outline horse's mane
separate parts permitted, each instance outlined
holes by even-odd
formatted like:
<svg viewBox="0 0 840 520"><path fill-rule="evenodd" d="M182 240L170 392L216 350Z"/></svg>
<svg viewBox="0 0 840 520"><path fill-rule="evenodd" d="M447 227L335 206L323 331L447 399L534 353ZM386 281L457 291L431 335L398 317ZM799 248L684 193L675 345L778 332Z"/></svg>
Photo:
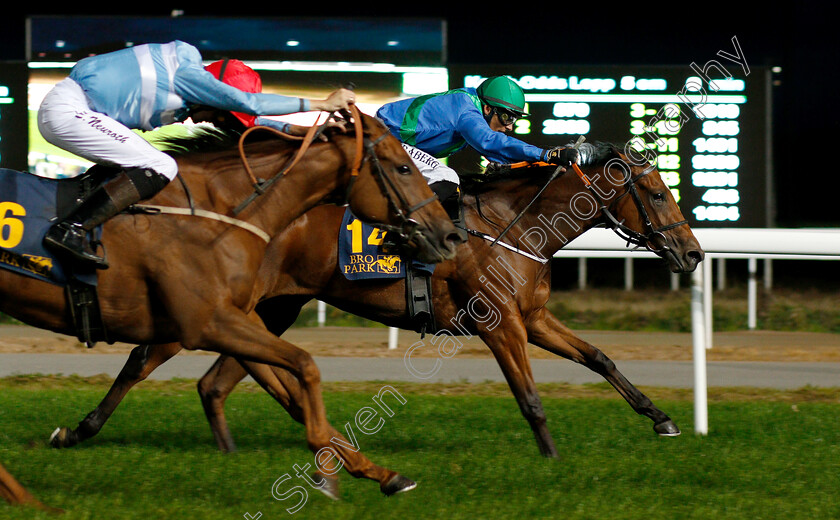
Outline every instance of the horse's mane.
<svg viewBox="0 0 840 520"><path fill-rule="evenodd" d="M162 151L173 157L183 157L208 153L233 151L237 151L238 144L241 136L241 132L220 129L209 125L197 125L184 134L168 134L154 137L149 140ZM253 132L246 138L248 143L268 140L273 138L276 142L286 142L278 139L273 133L265 132Z"/></svg>
<svg viewBox="0 0 840 520"><path fill-rule="evenodd" d="M461 190L465 193L480 193L494 188L498 183L515 180L526 179L543 179L554 172L556 166L542 166L513 168L507 164L492 163L481 173L465 174L461 175ZM616 145L606 142L595 142L594 144L584 143L579 147L581 166L595 166L604 164L614 158L620 157L619 149Z"/></svg>

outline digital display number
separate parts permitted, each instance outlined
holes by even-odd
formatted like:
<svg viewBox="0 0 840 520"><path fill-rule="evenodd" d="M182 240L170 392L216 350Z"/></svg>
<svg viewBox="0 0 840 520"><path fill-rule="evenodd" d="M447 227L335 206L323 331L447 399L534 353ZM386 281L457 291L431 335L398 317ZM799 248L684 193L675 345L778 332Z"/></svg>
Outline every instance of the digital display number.
<svg viewBox="0 0 840 520"><path fill-rule="evenodd" d="M517 65L512 67L454 66L450 68L450 88L476 87L485 77L507 75L515 79L525 91L529 118L518 120L514 130L515 136L529 143L546 148L571 143L583 134L589 142L600 141L611 142L622 147L629 143L637 150L645 148L651 151L664 182L669 186L689 222L696 227L766 227L772 210L768 204L767 188L769 184L766 151L767 130L769 122L765 87L769 78L767 71L754 67L749 76L717 80L702 99L687 103L677 94L694 91L685 88L699 79L690 67L596 67L530 67ZM466 150L450 158L449 164L457 169L477 162L476 154Z"/></svg>

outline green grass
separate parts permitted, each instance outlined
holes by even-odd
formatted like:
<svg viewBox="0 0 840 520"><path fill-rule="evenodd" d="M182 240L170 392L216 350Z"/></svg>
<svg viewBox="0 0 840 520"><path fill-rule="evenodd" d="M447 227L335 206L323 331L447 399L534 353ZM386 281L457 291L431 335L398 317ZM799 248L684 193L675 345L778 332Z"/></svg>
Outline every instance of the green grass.
<svg viewBox="0 0 840 520"><path fill-rule="evenodd" d="M547 306L550 311L568 326L577 330L610 330L691 332L690 295L689 290L647 289L628 292L622 289L589 289L584 291L575 290L553 291ZM779 288L760 294L757 318L757 329L765 330L840 333L840 301L835 290L820 291L814 289L796 290ZM730 331L747 330L748 316L748 303L746 289L742 287L715 292L713 296L714 310L713 325L715 331ZM385 327L379 323L367 320L327 305L326 323L332 326ZM317 304L313 301L305 306L295 324L296 327L317 327Z"/></svg>
<svg viewBox="0 0 840 520"><path fill-rule="evenodd" d="M691 397L648 388L648 393L680 426L685 434L676 438L656 438L649 423L603 386L546 388L543 399L551 430L562 456L556 461L539 457L534 439L512 398L499 385L450 385L442 389L452 395L434 395L434 385L393 383L406 400L374 435L355 434L363 452L376 463L399 471L419 482L417 490L385 499L375 483L341 474L342 501L334 502L313 491L295 516L283 510L295 501L282 502L271 497L272 484L281 476L315 459L305 446L303 430L258 388L246 386L230 396L226 412L240 451L232 456L217 452L191 382L147 382L131 393L99 436L80 447L54 451L44 443L55 426L76 424L100 399L106 386L73 379L18 378L0 381L3 398L0 408L0 461L42 501L66 509L65 519L231 519L261 512L264 519L286 518L511 519L550 518L575 519L833 519L840 518L840 430L836 427L840 408L840 390L812 394L751 391L710 400L710 434L694 436ZM325 399L332 423L341 429L362 406L367 406L382 383L326 385ZM51 518L46 514L0 505L0 519ZM575 398L557 398L565 388ZM281 491L295 485L287 481Z"/></svg>
<svg viewBox="0 0 840 520"><path fill-rule="evenodd" d="M546 307L571 329L687 332L691 332L690 293L685 290L648 289L627 292L621 289L600 289L581 291L554 291ZM809 289L794 290L786 289L775 289L767 292L763 291L758 295L757 328L763 330L840 333L840 300L836 291ZM713 327L716 332L746 330L748 321L748 299L746 289L742 287L713 292Z"/></svg>

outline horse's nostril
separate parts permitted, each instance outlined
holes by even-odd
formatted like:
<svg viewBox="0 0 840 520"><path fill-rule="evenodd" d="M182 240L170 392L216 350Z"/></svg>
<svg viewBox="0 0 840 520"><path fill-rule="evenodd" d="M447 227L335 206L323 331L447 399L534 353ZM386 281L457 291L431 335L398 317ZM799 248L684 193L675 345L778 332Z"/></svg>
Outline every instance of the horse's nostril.
<svg viewBox="0 0 840 520"><path fill-rule="evenodd" d="M698 263L704 259L704 252L701 250L691 250L686 253L687 258L688 258L697 262L699 262Z"/></svg>
<svg viewBox="0 0 840 520"><path fill-rule="evenodd" d="M446 241L455 244L461 244L467 241L466 237L461 234L457 232L450 232L446 237Z"/></svg>

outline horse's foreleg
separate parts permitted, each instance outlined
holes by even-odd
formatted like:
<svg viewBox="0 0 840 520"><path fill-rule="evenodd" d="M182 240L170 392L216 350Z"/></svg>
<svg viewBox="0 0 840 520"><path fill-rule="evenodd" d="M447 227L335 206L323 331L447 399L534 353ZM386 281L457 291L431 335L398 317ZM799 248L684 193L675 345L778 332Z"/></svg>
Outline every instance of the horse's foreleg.
<svg viewBox="0 0 840 520"><path fill-rule="evenodd" d="M63 427L55 429L50 439L50 444L54 447L71 447L94 436L99 432L125 396L135 385L144 380L158 367L182 350L181 345L176 343L157 345L142 345L134 348L131 352L127 361L104 398L97 407L84 418L74 430Z"/></svg>
<svg viewBox="0 0 840 520"><path fill-rule="evenodd" d="M296 382L295 390L287 393L292 396L299 391L299 397L295 401L300 409L300 417L306 429L308 447L315 453L320 452L326 456L319 456L318 461L327 464L330 452L335 454L349 471L356 476L362 476L378 481L383 492L388 494L409 489L415 484L395 472L373 465L359 452L358 445L345 439L341 443L333 440L341 438L327 420L320 386L320 372L309 353L272 334L248 317L231 310L231 312L219 313L217 321L193 342L188 340L185 344L218 352L236 358L248 367L257 380L270 378L269 372L280 378L288 371L290 377L285 383L291 385L292 377ZM280 369L273 371L260 365L267 364ZM337 468L335 463L324 472Z"/></svg>
<svg viewBox="0 0 840 520"><path fill-rule="evenodd" d="M346 430L347 437L328 424L330 447L336 455L337 462L349 473L357 478L365 478L378 481L383 492L388 494L409 489L414 486L413 482L373 463L362 453L356 436L351 427ZM266 365L242 361L241 363L248 373L282 405L294 420L303 423L304 417L300 403L304 396L304 391L299 381L287 371ZM316 474L327 479L323 491L334 499L337 495L337 483L334 472L319 471Z"/></svg>
<svg viewBox="0 0 840 520"><path fill-rule="evenodd" d="M227 397L239 382L249 374L238 361L227 356L220 356L198 383L198 390L204 410L219 449L226 452L236 451L236 447L224 414L224 404ZM279 337L295 322L307 297L289 297L287 298L273 298L261 302L254 313L249 314L249 318ZM263 381L257 380L270 395L288 410L289 398L284 388L268 377ZM294 419L302 423L302 416L298 416ZM296 412L300 413L299 407Z"/></svg>
<svg viewBox="0 0 840 520"><path fill-rule="evenodd" d="M541 454L547 457L557 457L558 453L552 437L548 429L546 416L534 381L526 348L526 335L525 328L519 320L496 327L502 330L480 335L493 353L519 406L521 412L528 422L535 436L536 441Z"/></svg>
<svg viewBox="0 0 840 520"><path fill-rule="evenodd" d="M579 338L543 307L527 322L529 341L541 348L581 364L605 378L631 406L639 414L649 417L654 423L654 429L657 434L665 436L675 436L680 434L680 430L667 415L654 405L651 400L636 388L616 367L615 363L599 349Z"/></svg>
<svg viewBox="0 0 840 520"><path fill-rule="evenodd" d="M303 415L301 409L289 394L285 385L281 383L275 373L284 374L288 379L295 380L286 371L265 365L244 362L245 366L229 356L220 356L198 385L202 403L213 433L221 450L226 451L235 451L235 445L224 415L224 402L235 386L250 373L261 386L299 423L303 424ZM315 471L312 477L316 482L321 483L319 490L332 499L339 499L338 476ZM300 399L299 390L296 397ZM251 370L245 370L247 365Z"/></svg>

